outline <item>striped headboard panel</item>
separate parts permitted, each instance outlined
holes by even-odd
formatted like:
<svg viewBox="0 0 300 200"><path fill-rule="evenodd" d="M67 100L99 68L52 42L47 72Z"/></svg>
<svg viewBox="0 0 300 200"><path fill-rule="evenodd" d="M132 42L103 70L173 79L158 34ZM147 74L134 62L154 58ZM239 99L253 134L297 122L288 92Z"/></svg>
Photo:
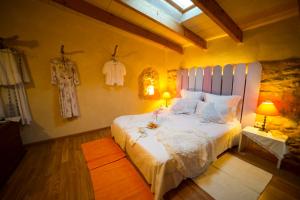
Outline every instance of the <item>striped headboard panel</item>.
<svg viewBox="0 0 300 200"><path fill-rule="evenodd" d="M242 103L241 108L238 114L238 119L242 122L242 127L248 126L253 126L255 122L255 110L256 110L259 93L261 77L262 65L258 62L253 62L255 63L243 64L230 65L232 64L225 65L223 68L221 66L209 67L201 68L203 67L195 67L188 69L182 69L178 70L177 75L177 94L180 94L180 89L185 89L197 91L201 91L214 94L221 95L238 95L242 97Z"/></svg>

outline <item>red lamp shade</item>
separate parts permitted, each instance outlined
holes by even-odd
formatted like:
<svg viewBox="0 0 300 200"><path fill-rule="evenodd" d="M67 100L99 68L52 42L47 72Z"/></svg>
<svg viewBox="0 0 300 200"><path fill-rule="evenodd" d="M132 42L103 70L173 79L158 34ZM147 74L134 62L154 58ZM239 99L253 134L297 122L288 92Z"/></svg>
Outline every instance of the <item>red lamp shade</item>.
<svg viewBox="0 0 300 200"><path fill-rule="evenodd" d="M256 111L257 114L259 114L267 116L274 116L279 115L279 113L277 109L274 104L270 101L265 101L261 103L258 107Z"/></svg>

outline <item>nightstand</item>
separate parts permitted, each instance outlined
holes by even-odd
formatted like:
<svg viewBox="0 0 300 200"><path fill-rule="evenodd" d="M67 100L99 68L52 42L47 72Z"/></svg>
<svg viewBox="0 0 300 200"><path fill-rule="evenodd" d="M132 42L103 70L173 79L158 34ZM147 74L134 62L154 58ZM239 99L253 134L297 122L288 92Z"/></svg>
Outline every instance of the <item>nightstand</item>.
<svg viewBox="0 0 300 200"><path fill-rule="evenodd" d="M258 128L247 126L242 131L240 138L238 151L241 152L243 148L243 137L246 136L251 140L271 153L276 156L278 160L277 164L277 168L279 169L281 164L281 162L287 152L286 143L286 141L288 137L284 135L272 135L272 133L268 133L263 131L260 131Z"/></svg>

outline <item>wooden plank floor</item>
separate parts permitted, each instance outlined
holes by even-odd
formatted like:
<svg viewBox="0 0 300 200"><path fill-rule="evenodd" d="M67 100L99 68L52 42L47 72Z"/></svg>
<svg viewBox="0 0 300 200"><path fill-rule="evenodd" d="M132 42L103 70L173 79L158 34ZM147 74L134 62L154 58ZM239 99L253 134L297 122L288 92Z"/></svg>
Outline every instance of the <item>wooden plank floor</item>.
<svg viewBox="0 0 300 200"><path fill-rule="evenodd" d="M7 183L0 191L0 199L7 200L78 200L87 200L94 199L91 182L81 150L80 144L89 141L94 140L98 138L110 136L110 129L91 132L50 141L29 146L27 146L27 153L16 170ZM300 181L298 177L283 170L277 171L274 164L249 154L242 155L238 154L234 151L232 151L233 154L274 174L273 178L261 196L259 200L296 199L300 199ZM172 190L165 195L165 199L178 200L202 200L208 200L213 199L189 179L182 182L177 188Z"/></svg>

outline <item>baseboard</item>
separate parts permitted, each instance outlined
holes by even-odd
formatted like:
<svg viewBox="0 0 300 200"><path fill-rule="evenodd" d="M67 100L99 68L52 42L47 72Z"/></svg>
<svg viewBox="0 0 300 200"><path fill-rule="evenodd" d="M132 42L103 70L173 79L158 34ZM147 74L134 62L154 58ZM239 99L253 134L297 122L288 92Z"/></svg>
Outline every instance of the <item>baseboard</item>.
<svg viewBox="0 0 300 200"><path fill-rule="evenodd" d="M110 127L102 127L104 128L95 129L87 131L76 133L68 135L61 136L47 139L39 141L28 143L23 145L26 147L38 144L41 144L56 140L71 137L69 138L74 137L75 137L80 135L90 133L88 132L102 131L108 129L110 129Z"/></svg>

